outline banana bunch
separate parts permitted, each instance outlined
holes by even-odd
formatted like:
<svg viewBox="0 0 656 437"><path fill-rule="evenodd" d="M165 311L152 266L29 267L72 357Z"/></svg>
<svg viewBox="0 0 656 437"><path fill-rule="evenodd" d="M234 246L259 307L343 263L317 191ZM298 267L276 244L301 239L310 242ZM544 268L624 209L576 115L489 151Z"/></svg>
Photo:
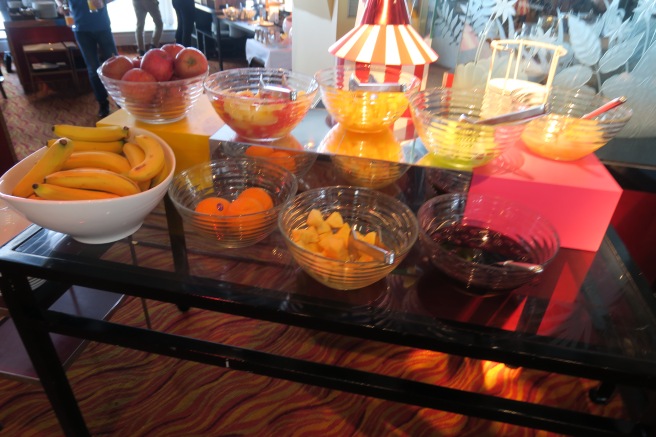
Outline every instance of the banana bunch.
<svg viewBox="0 0 656 437"><path fill-rule="evenodd" d="M82 200L105 199L131 195L147 190L162 182L170 170L166 164L164 151L160 144L151 137L144 135L135 135L133 142L128 141L129 128L120 126L92 127L59 124L53 126L53 133L58 138L47 141L48 149L17 185L11 193L16 196L52 200Z"/></svg>

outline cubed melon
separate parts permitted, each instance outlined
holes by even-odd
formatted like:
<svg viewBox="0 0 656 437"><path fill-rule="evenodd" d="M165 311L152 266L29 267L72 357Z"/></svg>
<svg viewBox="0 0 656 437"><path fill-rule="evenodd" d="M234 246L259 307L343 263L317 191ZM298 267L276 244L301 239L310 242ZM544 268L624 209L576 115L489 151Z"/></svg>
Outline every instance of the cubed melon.
<svg viewBox="0 0 656 437"><path fill-rule="evenodd" d="M313 226L317 228L318 231L324 222L324 220L321 211L317 209L312 209L309 213L306 222L308 226Z"/></svg>
<svg viewBox="0 0 656 437"><path fill-rule="evenodd" d="M344 222L342 217L340 213L336 211L333 211L326 220L327 223L334 229L339 229L343 226Z"/></svg>

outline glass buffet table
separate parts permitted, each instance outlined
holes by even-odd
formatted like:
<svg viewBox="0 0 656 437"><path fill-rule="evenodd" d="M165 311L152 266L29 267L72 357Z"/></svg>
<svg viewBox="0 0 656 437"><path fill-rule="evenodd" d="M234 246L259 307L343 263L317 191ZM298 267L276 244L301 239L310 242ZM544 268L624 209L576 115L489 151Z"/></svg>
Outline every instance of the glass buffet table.
<svg viewBox="0 0 656 437"><path fill-rule="evenodd" d="M278 231L253 247L235 250L218 249L187 228L166 198L135 235L111 244L85 245L61 234L32 225L0 249L0 286L11 314L66 436L90 435L48 333L57 333L187 360L429 408L561 433L585 435L647 435L654 405L647 400L656 390L656 300L611 227L598 253L563 249L538 282L505 294L483 297L470 294L432 268L419 242L398 269L384 279L359 291L342 292L328 289L307 276L294 263ZM368 370L228 344L72 315L52 310L49 306L72 285L79 285L178 305L181 312L191 307L325 332L366 342L378 342L484 360L598 381L589 396L598 403L610 395L639 398L623 417L607 417L440 385L393 372L373 373ZM415 210L438 191L432 182L438 169L413 167L395 184L382 190L408 203ZM320 157L300 185L301 189L338 182L326 157ZM47 286L31 289L32 278L45 278Z"/></svg>

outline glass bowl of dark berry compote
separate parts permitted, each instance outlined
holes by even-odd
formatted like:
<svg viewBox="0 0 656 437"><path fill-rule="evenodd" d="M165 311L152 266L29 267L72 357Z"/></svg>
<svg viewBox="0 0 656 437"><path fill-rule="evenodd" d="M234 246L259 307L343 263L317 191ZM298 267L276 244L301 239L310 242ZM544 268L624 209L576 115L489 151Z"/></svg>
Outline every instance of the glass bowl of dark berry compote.
<svg viewBox="0 0 656 437"><path fill-rule="evenodd" d="M420 229L420 239L434 266L469 290L478 294L512 290L539 279L548 263L554 258L560 247L558 235L555 229L544 217L516 202L499 197L464 193L453 193L437 196L425 202L417 212Z"/></svg>

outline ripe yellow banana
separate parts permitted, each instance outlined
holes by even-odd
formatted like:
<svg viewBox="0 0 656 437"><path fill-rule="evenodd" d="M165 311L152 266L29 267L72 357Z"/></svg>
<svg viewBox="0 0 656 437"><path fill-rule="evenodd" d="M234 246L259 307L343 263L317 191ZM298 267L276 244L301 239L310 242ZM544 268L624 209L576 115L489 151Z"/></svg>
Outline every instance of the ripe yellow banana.
<svg viewBox="0 0 656 437"><path fill-rule="evenodd" d="M66 137L73 140L86 141L114 141L126 139L129 133L129 127L113 126L99 126L95 127L85 126L81 126L66 124L55 124L52 129L55 136L58 137Z"/></svg>
<svg viewBox="0 0 656 437"><path fill-rule="evenodd" d="M165 164L157 175L153 177L151 181L150 182L150 188L154 187L160 184L168 176L170 169L167 163L165 161Z"/></svg>
<svg viewBox="0 0 656 437"><path fill-rule="evenodd" d="M40 184L34 184L33 187L34 191L39 198L49 200L62 200L66 201L71 200L91 200L115 198L120 197L116 194L101 191L73 188L44 183Z"/></svg>
<svg viewBox="0 0 656 437"><path fill-rule="evenodd" d="M150 180L157 175L165 164L165 157L163 148L156 140L151 137L144 135L136 135L135 140L136 144L144 151L145 157L142 162L133 167L128 173L128 177L138 182Z"/></svg>
<svg viewBox="0 0 656 437"><path fill-rule="evenodd" d="M23 177L14 188L12 193L14 196L27 197L33 193L33 184L43 182L45 176L53 172L59 171L64 163L73 152L73 142L65 138L60 138L54 145L47 149L36 163Z"/></svg>
<svg viewBox="0 0 656 437"><path fill-rule="evenodd" d="M96 168L108 170L121 174L126 174L130 171L131 166L127 158L121 155L112 152L94 151L75 152L75 150L68 159L64 163L62 170L87 167L90 168Z"/></svg>
<svg viewBox="0 0 656 437"><path fill-rule="evenodd" d="M124 142L123 140L111 141L90 141L74 140L74 152L89 151L103 151L117 153L122 153L123 146ZM51 139L47 141L47 146L49 147L57 141L57 139Z"/></svg>
<svg viewBox="0 0 656 437"><path fill-rule="evenodd" d="M116 194L120 196L132 195L140 192L139 188L135 182L125 176L104 169L86 168L77 168L79 169L63 170L52 173L45 177L45 183L57 185L66 187L102 191Z"/></svg>
<svg viewBox="0 0 656 437"><path fill-rule="evenodd" d="M123 152L129 163L131 168L141 163L145 158L145 153L141 147L134 143L126 142L123 149ZM137 183L141 190L144 191L150 188L150 179L145 181L141 181Z"/></svg>
<svg viewBox="0 0 656 437"><path fill-rule="evenodd" d="M130 142L126 142L124 145L123 152L130 164L132 168L133 167L142 162L145 158L145 153L141 147L134 143Z"/></svg>

